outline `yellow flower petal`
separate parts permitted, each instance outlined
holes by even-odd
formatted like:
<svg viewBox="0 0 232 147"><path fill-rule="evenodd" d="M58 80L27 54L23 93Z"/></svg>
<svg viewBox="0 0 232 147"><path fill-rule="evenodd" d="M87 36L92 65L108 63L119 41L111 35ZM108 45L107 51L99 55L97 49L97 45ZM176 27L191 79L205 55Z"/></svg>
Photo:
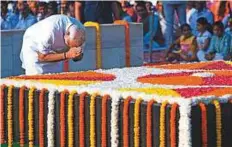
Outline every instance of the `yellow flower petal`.
<svg viewBox="0 0 232 147"><path fill-rule="evenodd" d="M167 96L180 97L180 94L175 91L171 89L157 88L122 88L118 90L121 91L131 91L140 92L144 92L146 94L156 94L162 96Z"/></svg>

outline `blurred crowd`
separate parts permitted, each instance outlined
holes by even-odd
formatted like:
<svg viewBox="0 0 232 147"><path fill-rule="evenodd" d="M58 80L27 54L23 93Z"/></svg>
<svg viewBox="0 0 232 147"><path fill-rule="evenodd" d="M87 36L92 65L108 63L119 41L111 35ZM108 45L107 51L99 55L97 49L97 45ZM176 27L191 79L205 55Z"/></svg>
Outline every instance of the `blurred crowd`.
<svg viewBox="0 0 232 147"><path fill-rule="evenodd" d="M151 1L133 1L133 3L125 0L115 1L51 1L49 2L36 0L30 1L1 1L1 30L20 29L25 29L49 16L57 14L63 14L77 19L84 23L88 21L94 21L102 24L111 23L115 20L124 20L130 22L143 23L144 46L144 50L152 49L167 48L166 59L171 62L182 61L197 61L218 60L222 59L227 60L232 60L232 1L219 1L215 0L205 1L157 1L152 3Z"/></svg>

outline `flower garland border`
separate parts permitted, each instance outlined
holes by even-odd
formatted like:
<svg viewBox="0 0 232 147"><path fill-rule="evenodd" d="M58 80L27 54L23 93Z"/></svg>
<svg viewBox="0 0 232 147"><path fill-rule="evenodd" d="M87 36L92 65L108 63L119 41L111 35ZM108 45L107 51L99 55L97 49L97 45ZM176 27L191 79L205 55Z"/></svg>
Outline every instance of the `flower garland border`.
<svg viewBox="0 0 232 147"><path fill-rule="evenodd" d="M165 112L166 106L168 103L169 102L165 101L161 104L160 111L160 147L165 147L166 146L165 141L165 136L166 132L165 127Z"/></svg>
<svg viewBox="0 0 232 147"><path fill-rule="evenodd" d="M204 103L200 102L202 103L199 103L199 104L201 111L201 122L202 136L201 135L202 139L202 147L206 147L208 146L207 139L208 138L207 135L207 109Z"/></svg>
<svg viewBox="0 0 232 147"><path fill-rule="evenodd" d="M232 99L230 99L229 102L232 103Z"/></svg>
<svg viewBox="0 0 232 147"><path fill-rule="evenodd" d="M139 97L138 100L137 98L135 102L134 115L134 147L138 147L140 146L139 142L140 144L139 139L140 141L140 128L139 124L140 122L139 120L140 104L142 101L141 97L140 99Z"/></svg>
<svg viewBox="0 0 232 147"><path fill-rule="evenodd" d="M178 105L179 104L175 103L171 106L171 110L170 114L171 112L170 119L170 135L171 133L170 138L171 145L169 146L173 147L176 147L177 144L176 139L177 139L176 134L176 130L177 132L176 127L176 115L178 107Z"/></svg>
<svg viewBox="0 0 232 147"><path fill-rule="evenodd" d="M7 86L3 84L2 86L1 84L1 92L0 107L0 144L6 143L5 142L5 133L4 135L5 131L4 124L5 124L4 119L4 113L5 115L4 108L4 90L6 87Z"/></svg>
<svg viewBox="0 0 232 147"><path fill-rule="evenodd" d="M96 136L95 123L96 125L95 118L95 101L98 94L97 93L93 93L95 94L91 95L90 102L90 107L89 105L90 109L90 147L95 147L96 145Z"/></svg>
<svg viewBox="0 0 232 147"><path fill-rule="evenodd" d="M20 87L19 94L19 107L20 105L19 110L19 119L20 117L19 123L20 129L19 127L19 132L20 146L23 147L25 143L24 137L25 133L25 129L24 124L25 120L24 115L24 92L26 88L27 87L24 86Z"/></svg>
<svg viewBox="0 0 232 147"><path fill-rule="evenodd" d="M65 94L67 94L70 92L67 90L65 90L61 92L60 95L60 145L61 147L65 147L66 142L65 141L66 134L65 133L66 128L65 127Z"/></svg>
<svg viewBox="0 0 232 147"><path fill-rule="evenodd" d="M39 132L39 145L42 147L46 146L45 145L44 138L44 100L45 96L44 98L45 92L48 90L44 88L40 91L39 98L39 129L40 127Z"/></svg>
<svg viewBox="0 0 232 147"><path fill-rule="evenodd" d="M84 105L85 101L85 97L87 94L87 92L83 92L85 93L81 93L80 97L79 101L80 99L79 106L79 118L80 116L79 121L79 135L80 147L85 147L85 118L84 109L85 105L84 107L85 103Z"/></svg>
<svg viewBox="0 0 232 147"><path fill-rule="evenodd" d="M54 89L49 89L48 92L49 90L48 101L48 107L47 122L47 135L48 143L48 147L54 147L55 138L54 133L54 117L55 101L54 97L55 91Z"/></svg>
<svg viewBox="0 0 232 147"><path fill-rule="evenodd" d="M181 140L179 137L179 146L183 146L188 147L186 146L191 146L191 138L189 134L189 130L191 129L191 125L189 119L191 117L191 113L188 113L191 111L191 107L188 106L194 105L194 104L199 101L208 102L215 98L216 97L204 97L206 98L200 97L195 97L197 98L192 100L178 99L169 99L167 100L172 103L174 102L178 102L176 103L181 104L180 107L180 116L179 126L184 126L181 128L179 127L179 131L182 137ZM13 81L14 83L15 81L16 86L24 85L24 83L27 87L28 85L32 86L33 85L40 88L42 87L46 87L50 86L52 87L60 90L64 88L65 87L56 87L52 85L47 85L49 84L44 85L38 84L40 85L34 85L39 83L25 82L18 82L14 80ZM223 96L225 97L220 97L219 101L223 103L224 102L229 100L228 96ZM96 89L92 89L88 87L89 88L81 88L81 91L96 91ZM168 99L166 98L166 97L162 99L162 97L158 97L157 100L159 103L164 101ZM3 78L3 82L9 85L13 83L12 82L12 80L4 80ZM149 96L145 95L144 94L144 99L147 100L151 99L150 98ZM129 95L134 96L135 96L139 93L132 93ZM126 93L119 93L122 94L128 94ZM69 87L67 87L71 89L73 88ZM182 111L186 113L181 113ZM101 93L105 90L102 90ZM112 92L115 92L113 89ZM115 140L115 136L114 134L114 138ZM117 129L118 128L114 129L117 130ZM116 135L118 135L117 133Z"/></svg>
<svg viewBox="0 0 232 147"><path fill-rule="evenodd" d="M117 93L110 91L108 92L111 92L112 95L111 96L112 101L111 106L111 132L110 137L111 135L111 147L118 147L119 142L118 137L119 137L118 128L118 117L119 109L120 95Z"/></svg>
<svg viewBox="0 0 232 147"><path fill-rule="evenodd" d="M31 88L30 88L28 96L28 135L29 147L33 147L34 145L34 129L33 125L34 121L33 112L33 105L34 99L33 99L35 88L33 87Z"/></svg>
<svg viewBox="0 0 232 147"><path fill-rule="evenodd" d="M7 103L7 116L8 124L7 122L8 126L8 146L11 147L12 147L13 143L13 124L12 115L13 111L12 113L13 105L12 107L13 103L12 101L13 97L12 98L13 94L12 92L14 87L15 86L11 85L8 87L8 91L7 100L8 98Z"/></svg>
<svg viewBox="0 0 232 147"><path fill-rule="evenodd" d="M69 60L64 60L63 63L63 72L68 72L69 70Z"/></svg>
<svg viewBox="0 0 232 147"><path fill-rule="evenodd" d="M102 105L101 120L102 120L101 127L102 134L101 143L101 147L107 147L107 100L111 97L108 95L104 95L102 99Z"/></svg>
<svg viewBox="0 0 232 147"><path fill-rule="evenodd" d="M74 145L74 133L73 129L74 131L73 127L74 127L73 121L74 115L73 117L73 112L74 104L73 106L74 102L74 94L78 93L76 91L72 91L69 95L68 100L68 147L73 147Z"/></svg>
<svg viewBox="0 0 232 147"><path fill-rule="evenodd" d="M147 122L146 129L146 146L148 147L152 147L152 111L153 105L155 102L153 99L149 101L147 105L147 109L146 124Z"/></svg>
<svg viewBox="0 0 232 147"><path fill-rule="evenodd" d="M222 145L222 133L221 135L222 131L221 133L222 129L221 112L221 108L220 104L218 100L213 100L213 103L215 107L216 119L216 139L217 139L216 141L217 147L221 147Z"/></svg>
<svg viewBox="0 0 232 147"><path fill-rule="evenodd" d="M128 147L129 145L129 137L128 133L129 125L129 117L128 119L129 115L129 111L128 113L129 109L130 101L132 100L132 96L131 98L130 96L125 99L127 100L124 100L123 111L123 145L124 147Z"/></svg>
<svg viewBox="0 0 232 147"><path fill-rule="evenodd" d="M192 147L191 129L191 110L192 108L191 101L187 100L182 100L184 101L179 102L179 108L180 116L178 129L179 133L178 138L178 146L181 147Z"/></svg>

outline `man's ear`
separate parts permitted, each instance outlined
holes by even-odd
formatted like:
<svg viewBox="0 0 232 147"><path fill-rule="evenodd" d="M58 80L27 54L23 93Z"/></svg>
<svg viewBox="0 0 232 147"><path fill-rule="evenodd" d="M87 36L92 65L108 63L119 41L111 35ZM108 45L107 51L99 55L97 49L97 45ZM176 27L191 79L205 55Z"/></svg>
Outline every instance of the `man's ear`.
<svg viewBox="0 0 232 147"><path fill-rule="evenodd" d="M65 44L68 45L69 41L69 35L67 34L64 35Z"/></svg>
<svg viewBox="0 0 232 147"><path fill-rule="evenodd" d="M68 39L68 35L66 33L64 36L65 41L66 40Z"/></svg>
<svg viewBox="0 0 232 147"><path fill-rule="evenodd" d="M66 31L64 37L65 39L69 39L70 32L68 31Z"/></svg>

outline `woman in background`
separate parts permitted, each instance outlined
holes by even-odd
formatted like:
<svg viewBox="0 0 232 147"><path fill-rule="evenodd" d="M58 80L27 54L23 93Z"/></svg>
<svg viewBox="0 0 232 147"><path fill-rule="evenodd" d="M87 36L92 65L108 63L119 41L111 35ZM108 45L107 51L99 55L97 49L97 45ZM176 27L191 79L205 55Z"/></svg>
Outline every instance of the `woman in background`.
<svg viewBox="0 0 232 147"><path fill-rule="evenodd" d="M196 52L197 54L197 44L195 36L191 33L191 28L188 24L184 24L181 26L181 30L182 34L173 44L172 43L168 50L166 54L166 60L170 62L186 61L187 62L196 61L197 59Z"/></svg>

